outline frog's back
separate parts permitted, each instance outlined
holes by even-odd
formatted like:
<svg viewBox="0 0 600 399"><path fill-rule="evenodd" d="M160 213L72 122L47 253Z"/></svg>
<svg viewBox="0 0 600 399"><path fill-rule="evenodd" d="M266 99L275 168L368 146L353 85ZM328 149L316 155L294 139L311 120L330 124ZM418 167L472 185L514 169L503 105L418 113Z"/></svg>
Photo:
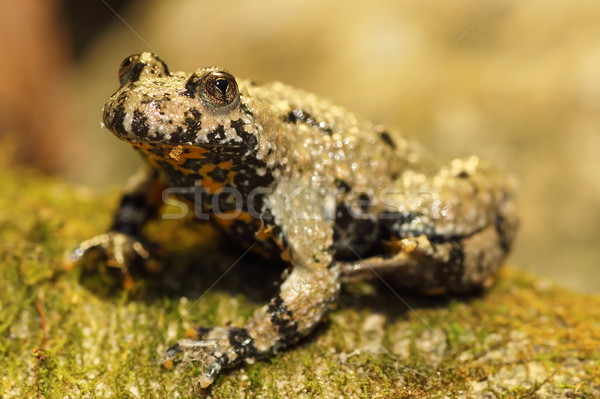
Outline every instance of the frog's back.
<svg viewBox="0 0 600 399"><path fill-rule="evenodd" d="M414 143L402 136L398 131L387 129L355 114L344 108L314 94L277 82L259 85L246 81L241 81L242 102L247 102L248 106L254 112L270 141L276 143L277 164L284 165L288 174L295 175L304 173L335 181L338 187L351 190L356 189L379 191L386 188L403 172L408 169L423 169L426 163Z"/></svg>

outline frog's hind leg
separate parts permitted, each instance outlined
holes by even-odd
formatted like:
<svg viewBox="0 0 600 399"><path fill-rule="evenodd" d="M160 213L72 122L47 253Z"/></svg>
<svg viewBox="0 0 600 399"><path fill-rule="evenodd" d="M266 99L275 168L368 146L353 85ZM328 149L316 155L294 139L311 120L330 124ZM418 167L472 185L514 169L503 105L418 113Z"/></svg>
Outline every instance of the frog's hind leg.
<svg viewBox="0 0 600 399"><path fill-rule="evenodd" d="M381 245L380 253L384 255L342 263L342 277L344 281L352 281L379 276L402 287L425 292L465 292L491 285L497 269L508 253L517 225L514 197L514 181L491 168L489 164L474 157L461 160L456 160L433 176L428 176L410 171L404 174L396 183L396 193L388 205L390 213L383 213Z"/></svg>
<svg viewBox="0 0 600 399"><path fill-rule="evenodd" d="M490 226L468 237L446 242L438 242L430 240L425 235L393 240L387 243L388 249L396 252L387 256L376 256L349 262L342 263L342 281L346 283L379 278L396 286L421 292L434 294L448 292L460 293L490 286L498 266L506 254L500 246L485 244L494 242L499 238L494 226Z"/></svg>

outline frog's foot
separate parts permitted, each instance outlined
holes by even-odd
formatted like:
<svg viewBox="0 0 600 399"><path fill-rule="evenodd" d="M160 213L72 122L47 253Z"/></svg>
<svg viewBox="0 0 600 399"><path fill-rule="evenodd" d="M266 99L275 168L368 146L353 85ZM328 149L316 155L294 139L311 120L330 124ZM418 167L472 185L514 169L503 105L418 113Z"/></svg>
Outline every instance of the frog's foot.
<svg viewBox="0 0 600 399"><path fill-rule="evenodd" d="M119 271L119 278L124 288L129 289L133 288L134 284L130 271L141 266L147 271L157 274L160 270L160 264L151 254L150 248L152 245L139 237L135 237L116 231L110 231L110 232L94 237L81 243L71 254L68 260L68 266L73 267L78 264L90 265L95 268L99 263L104 262L108 268L109 273L115 271Z"/></svg>
<svg viewBox="0 0 600 399"><path fill-rule="evenodd" d="M195 329L187 334L195 339L183 339L166 351L163 366L170 370L176 362L186 363L193 362L200 362L202 369L198 382L201 388L208 388L224 368L235 366L243 361L251 362L257 357L257 351L254 345L254 341L245 328L230 327L208 328L201 327Z"/></svg>

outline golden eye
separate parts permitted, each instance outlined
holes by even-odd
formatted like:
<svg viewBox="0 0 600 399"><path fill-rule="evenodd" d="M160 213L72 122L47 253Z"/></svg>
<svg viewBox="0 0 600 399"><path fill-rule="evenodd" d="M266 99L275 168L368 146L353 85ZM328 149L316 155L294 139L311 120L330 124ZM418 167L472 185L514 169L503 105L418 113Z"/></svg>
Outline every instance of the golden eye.
<svg viewBox="0 0 600 399"><path fill-rule="evenodd" d="M216 72L212 72L203 79L202 87L207 99L216 106L222 106L232 104L238 96L238 87L235 78L229 73L220 71Z"/></svg>

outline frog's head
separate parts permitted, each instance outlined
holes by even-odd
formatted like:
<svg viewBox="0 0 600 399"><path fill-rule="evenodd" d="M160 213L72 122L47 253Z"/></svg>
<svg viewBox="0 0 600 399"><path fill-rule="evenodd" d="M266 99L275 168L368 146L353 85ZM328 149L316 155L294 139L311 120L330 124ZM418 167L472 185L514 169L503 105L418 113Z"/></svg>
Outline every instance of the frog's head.
<svg viewBox="0 0 600 399"><path fill-rule="evenodd" d="M120 88L112 95L104 106L103 119L105 126L121 139L139 147L148 144L154 146L192 146L237 148L246 149L255 148L257 144L256 131L252 115L242 104L239 86L234 77L222 68L212 67L198 70L192 74L177 72L171 72L165 62L152 53L143 53L126 58L121 65L119 71Z"/></svg>

